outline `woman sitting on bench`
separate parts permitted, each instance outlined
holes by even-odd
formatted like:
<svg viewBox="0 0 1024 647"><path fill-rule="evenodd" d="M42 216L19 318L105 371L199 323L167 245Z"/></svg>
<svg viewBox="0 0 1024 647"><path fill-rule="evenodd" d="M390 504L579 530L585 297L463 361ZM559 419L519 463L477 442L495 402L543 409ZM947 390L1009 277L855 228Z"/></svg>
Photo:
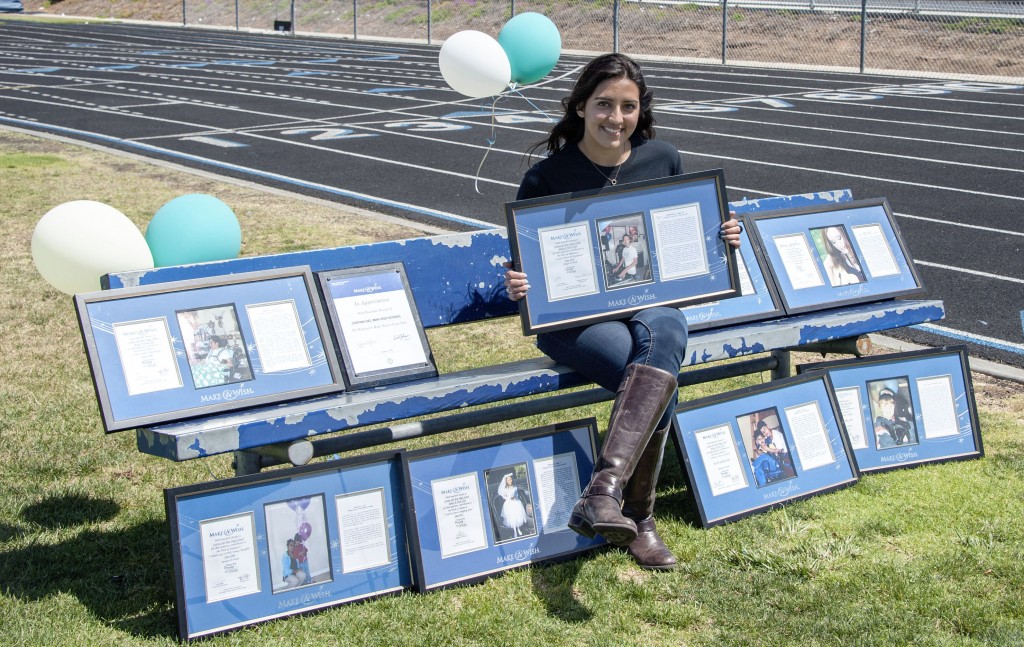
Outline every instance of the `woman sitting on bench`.
<svg viewBox="0 0 1024 647"><path fill-rule="evenodd" d="M651 307L625 319L541 334L536 341L540 350L556 361L563 363L616 394L608 428L591 480L574 509L569 524L573 530L590 538L599 533L612 544L624 547L641 567L665 570L675 567L676 559L658 535L652 515L657 481L677 393L677 376L684 357L687 340L686 320L677 308ZM533 148L545 147L550 155L526 171L516 199L541 197L681 174L684 168L677 148L666 142L654 141L653 92L647 88L638 64L622 54L605 54L593 60L582 69L569 96L563 100L564 114L546 139ZM525 274L508 269L504 281L510 298L517 301L526 295L530 285ZM722 225L721 235L731 246L738 247L741 228L734 218Z"/></svg>

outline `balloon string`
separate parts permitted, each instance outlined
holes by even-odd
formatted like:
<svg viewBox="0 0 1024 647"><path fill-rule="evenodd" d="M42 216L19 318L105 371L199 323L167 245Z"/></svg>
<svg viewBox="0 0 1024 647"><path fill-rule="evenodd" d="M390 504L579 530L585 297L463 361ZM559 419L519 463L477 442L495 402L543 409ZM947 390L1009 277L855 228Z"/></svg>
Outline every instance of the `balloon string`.
<svg viewBox="0 0 1024 647"><path fill-rule="evenodd" d="M557 121L541 109L522 93L519 89L519 84L515 82L510 82L508 91L500 93L492 97L491 112L491 135L487 141L488 146L478 166L474 180L474 188L477 193L481 194L479 187L479 181L483 166L493 146L496 142L496 107L498 102L506 98L506 93L512 93L526 101L533 109L546 117L549 122Z"/></svg>
<svg viewBox="0 0 1024 647"><path fill-rule="evenodd" d="M541 109L528 98L518 90L518 85L513 83L510 87L511 92L518 96L524 100L536 111L540 113L546 117L550 121L556 121L552 116L548 115L545 111Z"/></svg>
<svg viewBox="0 0 1024 647"><path fill-rule="evenodd" d="M474 187L477 193L481 194L479 187L479 180L483 165L488 155L496 141L496 105L502 96L500 94L493 97L491 108L491 135L487 141L488 146L479 164L474 181Z"/></svg>

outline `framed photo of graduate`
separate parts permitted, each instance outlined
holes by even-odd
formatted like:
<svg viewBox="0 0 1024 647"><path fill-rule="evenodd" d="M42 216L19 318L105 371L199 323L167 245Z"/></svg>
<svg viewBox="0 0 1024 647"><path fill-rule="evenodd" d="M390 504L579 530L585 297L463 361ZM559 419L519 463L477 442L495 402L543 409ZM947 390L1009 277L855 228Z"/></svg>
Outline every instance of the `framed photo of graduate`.
<svg viewBox="0 0 1024 647"><path fill-rule="evenodd" d="M753 245L749 233L751 225L746 217L742 217L743 230L740 235L741 246L736 254L737 270L739 282L739 295L722 301L714 301L681 308L681 312L686 316L689 331L694 332L701 330L735 324L769 319L783 315L782 306L773 281Z"/></svg>
<svg viewBox="0 0 1024 647"><path fill-rule="evenodd" d="M407 555L400 451L372 455L165 490L165 505L170 528L179 636L189 640L273 619L404 590L412 586L412 573Z"/></svg>
<svg viewBox="0 0 1024 647"><path fill-rule="evenodd" d="M505 570L533 563L564 560L606 543L599 537L588 539L572 531L567 524L572 509L591 475L596 454L596 420L585 419L404 454L408 527L417 588L424 591L483 580Z"/></svg>
<svg viewBox="0 0 1024 647"><path fill-rule="evenodd" d="M338 353L341 359L348 388L365 388L437 375L429 343L421 322L403 264L393 263L317 273L321 292L328 309Z"/></svg>
<svg viewBox="0 0 1024 647"><path fill-rule="evenodd" d="M788 315L864 302L875 301L922 293L924 289L887 201L880 198L820 206L751 214L752 232L772 274Z"/></svg>
<svg viewBox="0 0 1024 647"><path fill-rule="evenodd" d="M800 365L797 370L803 375L826 371L830 380L861 472L876 472L926 463L977 458L984 455L966 347L956 346L894 354Z"/></svg>
<svg viewBox="0 0 1024 647"><path fill-rule="evenodd" d="M719 236L721 224L729 218L722 170L704 172L626 184L582 192L511 202L505 205L514 267L528 274L532 290L519 302L523 328L526 335L626 317L649 306L680 306L729 298L740 294L736 254Z"/></svg>
<svg viewBox="0 0 1024 647"><path fill-rule="evenodd" d="M105 428L108 432L343 390L343 381L309 267L295 267L80 294L75 296L76 310Z"/></svg>
<svg viewBox="0 0 1024 647"><path fill-rule="evenodd" d="M680 457L696 500L703 526L709 527L732 521L794 501L849 486L858 481L859 473L826 375L820 373L783 379L682 404L674 411L673 430Z"/></svg>

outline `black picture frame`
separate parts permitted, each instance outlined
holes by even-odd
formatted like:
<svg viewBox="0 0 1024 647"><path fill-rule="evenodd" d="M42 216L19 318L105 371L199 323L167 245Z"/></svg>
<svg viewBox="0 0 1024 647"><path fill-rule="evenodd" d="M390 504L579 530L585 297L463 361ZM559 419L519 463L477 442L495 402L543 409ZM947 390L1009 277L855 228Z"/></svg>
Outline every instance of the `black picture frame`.
<svg viewBox="0 0 1024 647"><path fill-rule="evenodd" d="M345 390L343 380L311 270L306 266L243 273L79 294L73 298L105 431L110 432Z"/></svg>
<svg viewBox="0 0 1024 647"><path fill-rule="evenodd" d="M860 303L885 300L920 294L925 290L889 204L885 197L820 206L806 207L749 214L751 234L771 273L786 313L790 315Z"/></svg>
<svg viewBox="0 0 1024 647"><path fill-rule="evenodd" d="M360 389L435 376L438 374L428 339L425 333L403 263L395 262L374 265L318 272L317 278L321 296L328 311L336 350L341 360L348 389ZM363 332L368 339L356 339L355 332ZM349 319L350 311L358 320ZM355 330L362 325L363 331Z"/></svg>
<svg viewBox="0 0 1024 647"><path fill-rule="evenodd" d="M627 317L640 310L656 305L677 307L732 297L739 293L737 263L733 249L719 236L721 224L729 219L723 170L719 169L577 192L505 203L513 267L528 274L531 290L519 303L524 334L529 335ZM612 251L612 239L620 241L622 253Z"/></svg>
<svg viewBox="0 0 1024 647"><path fill-rule="evenodd" d="M864 473L879 472L931 463L976 459L985 456L966 346L948 346L899 353L803 364L797 367L798 373L827 372L844 420L844 425L860 469Z"/></svg>
<svg viewBox="0 0 1024 647"><path fill-rule="evenodd" d="M597 452L597 420L590 418L405 453L402 460L405 470L407 527L417 590L422 592L481 581L507 570L531 564L556 562L574 557L606 544L600 536L589 539L577 534L566 526L570 511L589 480Z"/></svg>
<svg viewBox="0 0 1024 647"><path fill-rule="evenodd" d="M791 377L711 396L682 404L675 409L672 424L673 437L704 527L713 527L813 496L829 493L852 485L859 480L859 471L844 431L827 375L819 373Z"/></svg>
<svg viewBox="0 0 1024 647"><path fill-rule="evenodd" d="M728 299L679 308L687 320L688 331L692 332L775 318L785 314L773 279L749 232L752 226L747 215L739 215L742 228L740 235L741 245L736 253L738 285L738 294Z"/></svg>
<svg viewBox="0 0 1024 647"><path fill-rule="evenodd" d="M189 641L270 620L399 592L412 588L412 571L408 556L403 497L401 450L397 450L163 490L169 530L179 637Z"/></svg>

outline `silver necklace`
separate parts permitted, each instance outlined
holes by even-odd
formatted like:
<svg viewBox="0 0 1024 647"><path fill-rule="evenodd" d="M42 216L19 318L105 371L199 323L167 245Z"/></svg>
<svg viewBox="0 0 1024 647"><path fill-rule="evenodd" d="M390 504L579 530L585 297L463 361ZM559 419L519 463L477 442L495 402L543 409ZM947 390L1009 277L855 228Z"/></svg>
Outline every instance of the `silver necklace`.
<svg viewBox="0 0 1024 647"><path fill-rule="evenodd" d="M604 173L598 165L588 158L587 158L598 173L603 177L613 186L617 185L617 178L622 167L625 162L622 163L616 166L614 171L612 175L610 176Z"/></svg>
<svg viewBox="0 0 1024 647"><path fill-rule="evenodd" d="M617 186L617 179L622 167L628 162L631 157L631 152L624 161L614 167L615 169L611 176L605 174L597 164L584 154L587 159L599 174L603 177L613 186Z"/></svg>

